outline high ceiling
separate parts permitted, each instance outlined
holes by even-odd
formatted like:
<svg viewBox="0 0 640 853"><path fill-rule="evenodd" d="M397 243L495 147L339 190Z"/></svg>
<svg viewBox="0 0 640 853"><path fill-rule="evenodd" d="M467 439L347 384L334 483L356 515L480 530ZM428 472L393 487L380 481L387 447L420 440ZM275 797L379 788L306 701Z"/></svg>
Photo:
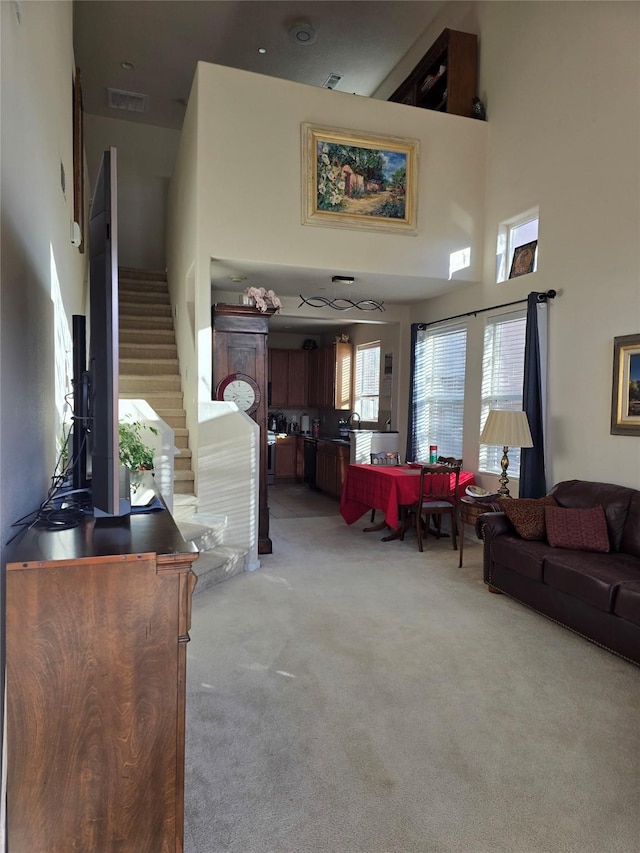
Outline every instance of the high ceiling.
<svg viewBox="0 0 640 853"><path fill-rule="evenodd" d="M335 90L370 96L429 25L442 3L435 0L298 0L200 0L74 0L74 45L76 62L81 70L85 112L172 128L181 127L197 61L202 60L321 87L332 73L342 76ZM107 105L107 87L149 96L148 110L143 113L115 110ZM121 63L132 63L134 68L123 68Z"/></svg>
<svg viewBox="0 0 640 853"><path fill-rule="evenodd" d="M443 5L439 0L288 0L212 0L142 0L74 0L74 46L76 63L81 70L84 108L87 113L175 129L181 127L197 61L203 60L321 87L332 73L341 77L334 89L370 96L406 54ZM340 270L321 272L285 267L246 268L240 260L212 264L212 291L231 289L230 275L245 275L247 285L271 287L281 295L298 295L302 288L332 295L330 276ZM400 302L424 297L429 282L399 277L393 282L365 274L356 277L360 298L382 299L391 292ZM148 98L145 113L109 107L107 88L144 95ZM339 313L342 324L354 320L352 311Z"/></svg>

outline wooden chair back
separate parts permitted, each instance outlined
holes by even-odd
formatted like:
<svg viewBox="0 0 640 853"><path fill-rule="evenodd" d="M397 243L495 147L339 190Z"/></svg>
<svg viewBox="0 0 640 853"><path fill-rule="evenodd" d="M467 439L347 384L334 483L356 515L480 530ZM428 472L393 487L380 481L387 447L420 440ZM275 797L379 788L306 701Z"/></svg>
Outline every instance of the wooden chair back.
<svg viewBox="0 0 640 853"><path fill-rule="evenodd" d="M439 539L441 532L441 519L444 514L451 517L451 536L453 549L457 549L457 522L459 481L462 461L452 458L453 464L437 464L423 465L420 473L419 496L419 503L410 508L409 512L413 514L417 534L419 551L423 551L423 527L428 532L432 515L436 526L436 535Z"/></svg>
<svg viewBox="0 0 640 853"><path fill-rule="evenodd" d="M446 501L456 508L458 503L458 493L461 464L452 465L448 464L422 466L420 478L420 488L419 492L422 496L422 504L437 501Z"/></svg>

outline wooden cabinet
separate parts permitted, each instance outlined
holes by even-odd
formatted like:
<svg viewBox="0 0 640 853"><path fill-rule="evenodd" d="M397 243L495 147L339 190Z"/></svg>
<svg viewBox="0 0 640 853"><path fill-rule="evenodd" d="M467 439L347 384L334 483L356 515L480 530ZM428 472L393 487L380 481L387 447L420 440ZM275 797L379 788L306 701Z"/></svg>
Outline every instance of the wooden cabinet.
<svg viewBox="0 0 640 853"><path fill-rule="evenodd" d="M341 410L350 410L352 406L352 397L353 345L349 343L335 343L331 347L332 351L333 383L331 399L334 409Z"/></svg>
<svg viewBox="0 0 640 853"><path fill-rule="evenodd" d="M350 410L353 362L353 346L349 343L336 342L330 346L311 351L309 366L309 405L318 408L327 408L337 410Z"/></svg>
<svg viewBox="0 0 640 853"><path fill-rule="evenodd" d="M477 94L477 38L475 34L445 29L406 79L389 98L389 100L423 108L469 117L473 117L473 99Z"/></svg>
<svg viewBox="0 0 640 853"><path fill-rule="evenodd" d="M185 543L167 511L132 517L117 524L86 519L77 529L51 532L31 529L8 550L6 575L7 781L7 849L32 853L100 853L104 851L178 853L183 850L186 644L189 639L191 596L196 580L190 566L197 556L194 547Z"/></svg>
<svg viewBox="0 0 640 853"><path fill-rule="evenodd" d="M212 307L213 360L212 371L214 392L224 378L236 372L249 375L257 384L261 394L258 408L251 416L260 427L258 550L260 554L272 553L272 543L269 537L268 489L267 474L267 380L268 376L267 345L269 318L274 312L270 310L264 313L252 306L217 304Z"/></svg>
<svg viewBox="0 0 640 853"><path fill-rule="evenodd" d="M318 489L335 497L340 497L345 476L349 463L349 446L329 441L318 441L316 455L316 484Z"/></svg>
<svg viewBox="0 0 640 853"><path fill-rule="evenodd" d="M296 479L300 482L304 482L304 456L305 440L300 434L296 438L296 462L295 473Z"/></svg>
<svg viewBox="0 0 640 853"><path fill-rule="evenodd" d="M324 364L322 357L323 350L319 348L309 351L309 369L308 392L308 406L315 408L322 408L324 405L324 378L323 374Z"/></svg>
<svg viewBox="0 0 640 853"><path fill-rule="evenodd" d="M271 407L304 407L308 405L308 352L304 350L297 350L275 349L269 348L269 380L271 384Z"/></svg>
<svg viewBox="0 0 640 853"><path fill-rule="evenodd" d="M293 479L296 475L296 460L297 438L294 434L282 438L278 437L276 440L275 453L275 479L283 479L288 478Z"/></svg>

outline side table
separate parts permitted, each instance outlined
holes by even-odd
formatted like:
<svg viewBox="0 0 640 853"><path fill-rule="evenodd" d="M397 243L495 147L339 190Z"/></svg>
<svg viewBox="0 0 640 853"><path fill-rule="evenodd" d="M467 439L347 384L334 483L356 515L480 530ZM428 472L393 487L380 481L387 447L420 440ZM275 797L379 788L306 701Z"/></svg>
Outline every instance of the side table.
<svg viewBox="0 0 640 853"><path fill-rule="evenodd" d="M496 503L485 500L479 500L466 496L460 499L460 520L461 524L459 556L459 567L463 566L464 530L465 523L475 526L476 520L479 515L488 512L495 511L500 508Z"/></svg>

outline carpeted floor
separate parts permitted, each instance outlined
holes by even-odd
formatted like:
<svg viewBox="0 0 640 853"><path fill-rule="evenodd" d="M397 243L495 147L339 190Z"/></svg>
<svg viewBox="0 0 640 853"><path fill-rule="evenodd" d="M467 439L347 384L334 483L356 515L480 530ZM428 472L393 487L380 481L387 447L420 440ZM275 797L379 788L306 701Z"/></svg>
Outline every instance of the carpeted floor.
<svg viewBox="0 0 640 853"><path fill-rule="evenodd" d="M382 544L382 533L362 534L366 518L348 528L337 513L337 502L293 485L271 489L273 555L262 557L262 569L234 577L194 597L188 664L185 853L553 853L636 853L640 848L640 670L503 596L490 595L481 581L481 544L467 539L462 570L449 540L428 538L424 554L417 552L415 537Z"/></svg>

